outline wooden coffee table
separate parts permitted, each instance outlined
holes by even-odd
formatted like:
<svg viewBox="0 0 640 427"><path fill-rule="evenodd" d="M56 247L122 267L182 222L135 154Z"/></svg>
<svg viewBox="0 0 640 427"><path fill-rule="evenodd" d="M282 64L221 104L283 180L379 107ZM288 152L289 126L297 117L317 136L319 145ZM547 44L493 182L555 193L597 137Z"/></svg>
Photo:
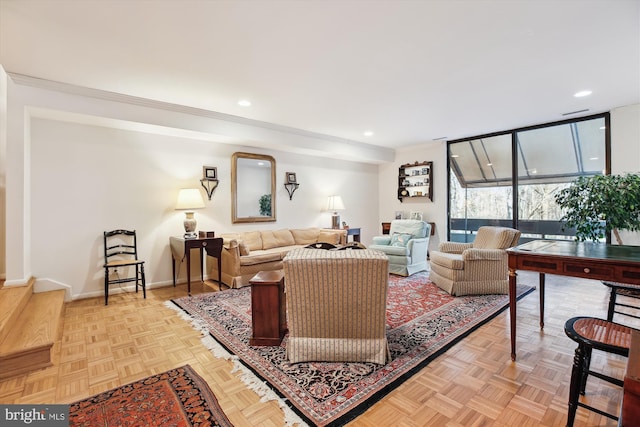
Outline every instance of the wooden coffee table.
<svg viewBox="0 0 640 427"><path fill-rule="evenodd" d="M249 344L253 346L279 346L287 330L286 319L286 303L284 289L284 275L282 270L275 271L262 271L258 273L250 280L251 290L252 334Z"/></svg>

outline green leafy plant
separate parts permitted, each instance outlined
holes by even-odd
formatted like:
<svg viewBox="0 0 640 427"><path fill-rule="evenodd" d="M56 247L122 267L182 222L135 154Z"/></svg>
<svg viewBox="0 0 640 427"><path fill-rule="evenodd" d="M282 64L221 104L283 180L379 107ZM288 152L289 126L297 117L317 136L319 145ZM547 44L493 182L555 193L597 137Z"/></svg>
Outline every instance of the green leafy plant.
<svg viewBox="0 0 640 427"><path fill-rule="evenodd" d="M622 175L599 175L578 178L568 187L560 191L555 197L555 201L564 210L562 219L567 225L576 229L576 240L581 241L591 240L596 241L605 237L607 232L613 232L618 244L622 244L622 240L619 234L619 230L640 231L640 174L624 174Z"/></svg>
<svg viewBox="0 0 640 427"><path fill-rule="evenodd" d="M265 216L270 216L272 215L271 204L271 195L269 194L265 194L259 198L259 203L260 215Z"/></svg>

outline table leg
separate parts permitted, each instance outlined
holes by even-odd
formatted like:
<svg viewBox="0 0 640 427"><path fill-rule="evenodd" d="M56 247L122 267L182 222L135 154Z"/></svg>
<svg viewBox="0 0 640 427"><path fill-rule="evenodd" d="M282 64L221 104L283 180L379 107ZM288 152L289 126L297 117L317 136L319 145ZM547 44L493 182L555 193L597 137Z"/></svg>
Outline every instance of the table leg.
<svg viewBox="0 0 640 427"><path fill-rule="evenodd" d="M185 250L185 254L187 263L187 278L188 292L188 296L191 296L190 289L191 282L190 277L190 271L191 273L190 264L190 248L186 248Z"/></svg>
<svg viewBox="0 0 640 427"><path fill-rule="evenodd" d="M544 316L545 294L545 273L539 273L539 284L540 314L540 328L543 329L544 327Z"/></svg>
<svg viewBox="0 0 640 427"><path fill-rule="evenodd" d="M204 261L203 263L204 248L201 247L200 250L200 258L199 256L201 271L201 282L204 282L203 271Z"/></svg>
<svg viewBox="0 0 640 427"><path fill-rule="evenodd" d="M176 268L175 264L176 262L175 258L172 257L172 263L173 281L173 286L176 287Z"/></svg>
<svg viewBox="0 0 640 427"><path fill-rule="evenodd" d="M509 297L510 319L510 326L511 348L511 360L514 361L516 360L516 280L517 276L516 271L517 270L509 268Z"/></svg>

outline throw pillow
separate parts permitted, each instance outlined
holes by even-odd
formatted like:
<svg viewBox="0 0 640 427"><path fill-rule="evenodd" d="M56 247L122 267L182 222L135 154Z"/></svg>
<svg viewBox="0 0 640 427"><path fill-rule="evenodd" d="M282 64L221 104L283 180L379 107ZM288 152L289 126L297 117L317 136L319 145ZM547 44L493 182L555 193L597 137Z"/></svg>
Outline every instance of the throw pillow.
<svg viewBox="0 0 640 427"><path fill-rule="evenodd" d="M239 247L239 251L241 256L245 256L250 254L250 250L248 246L244 242L240 241L238 243Z"/></svg>
<svg viewBox="0 0 640 427"><path fill-rule="evenodd" d="M390 244L391 246L406 247L409 241L413 236L412 234L406 233L393 233L391 239Z"/></svg>
<svg viewBox="0 0 640 427"><path fill-rule="evenodd" d="M339 244L340 242L340 234L335 232L325 231L320 231L317 241L319 243L329 243L335 245Z"/></svg>

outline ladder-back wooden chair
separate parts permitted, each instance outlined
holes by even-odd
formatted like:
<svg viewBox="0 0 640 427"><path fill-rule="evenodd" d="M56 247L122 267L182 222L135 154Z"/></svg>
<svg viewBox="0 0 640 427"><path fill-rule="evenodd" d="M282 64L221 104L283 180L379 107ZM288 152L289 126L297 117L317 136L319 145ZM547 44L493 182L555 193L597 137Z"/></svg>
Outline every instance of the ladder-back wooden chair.
<svg viewBox="0 0 640 427"><path fill-rule="evenodd" d="M119 229L111 231L104 231L104 269L105 305L108 305L108 300L109 286L113 284L118 284L130 282L135 282L136 286L136 294L138 291L138 285L142 287L144 297L146 300L146 285L144 269L144 261L138 259L136 231ZM132 267L135 272L130 272Z"/></svg>

